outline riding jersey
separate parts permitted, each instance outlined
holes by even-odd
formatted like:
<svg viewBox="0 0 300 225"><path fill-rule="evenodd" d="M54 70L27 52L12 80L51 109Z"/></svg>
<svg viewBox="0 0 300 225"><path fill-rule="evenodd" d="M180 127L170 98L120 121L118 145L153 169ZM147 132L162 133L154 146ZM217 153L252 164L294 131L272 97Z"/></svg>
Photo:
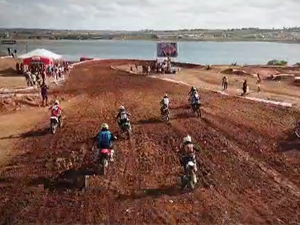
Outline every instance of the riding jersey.
<svg viewBox="0 0 300 225"><path fill-rule="evenodd" d="M199 104L200 102L200 98L198 94L198 93L194 94L193 94L191 98L191 103L194 104Z"/></svg>
<svg viewBox="0 0 300 225"><path fill-rule="evenodd" d="M54 105L51 109L51 116L59 117L61 113L61 107L58 105Z"/></svg>
<svg viewBox="0 0 300 225"><path fill-rule="evenodd" d="M164 98L161 100L161 104L164 106L168 107L169 105L169 99L168 98Z"/></svg>
<svg viewBox="0 0 300 225"><path fill-rule="evenodd" d="M97 143L99 148L110 148L112 139L112 135L110 131L103 131L99 132L99 133L97 137Z"/></svg>

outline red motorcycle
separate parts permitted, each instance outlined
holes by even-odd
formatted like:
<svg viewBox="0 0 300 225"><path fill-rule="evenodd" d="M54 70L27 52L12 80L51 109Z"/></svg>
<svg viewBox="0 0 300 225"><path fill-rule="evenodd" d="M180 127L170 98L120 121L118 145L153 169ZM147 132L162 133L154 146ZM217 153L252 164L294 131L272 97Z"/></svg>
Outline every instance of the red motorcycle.
<svg viewBox="0 0 300 225"><path fill-rule="evenodd" d="M98 164L100 168L99 169L101 175L105 175L108 167L108 162L109 162L111 158L113 153L114 153L114 150L108 149L101 149L100 151Z"/></svg>

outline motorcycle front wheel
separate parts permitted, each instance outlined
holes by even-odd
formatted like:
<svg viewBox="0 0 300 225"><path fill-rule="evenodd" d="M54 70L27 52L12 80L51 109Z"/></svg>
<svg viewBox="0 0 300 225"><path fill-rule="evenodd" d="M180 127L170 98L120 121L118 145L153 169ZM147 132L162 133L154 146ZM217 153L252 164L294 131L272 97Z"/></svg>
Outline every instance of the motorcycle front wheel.
<svg viewBox="0 0 300 225"><path fill-rule="evenodd" d="M194 172L190 175L192 176L189 176L189 183L188 184L190 189L193 190L195 189L195 185L194 178L196 176Z"/></svg>

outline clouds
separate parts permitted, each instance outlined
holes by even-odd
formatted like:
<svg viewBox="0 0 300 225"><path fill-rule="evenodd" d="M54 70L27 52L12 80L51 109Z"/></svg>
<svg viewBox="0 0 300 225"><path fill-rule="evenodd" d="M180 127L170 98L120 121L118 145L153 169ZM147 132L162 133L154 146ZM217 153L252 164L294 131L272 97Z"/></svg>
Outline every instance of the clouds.
<svg viewBox="0 0 300 225"><path fill-rule="evenodd" d="M0 0L0 27L50 28L65 29L109 29L128 30L151 29L170 29L193 28L230 28L253 27L267 27L265 28L298 26L300 19L300 0L250 0L246 1L242 0L212 0L208 1L196 0L86 0L8 0Z"/></svg>

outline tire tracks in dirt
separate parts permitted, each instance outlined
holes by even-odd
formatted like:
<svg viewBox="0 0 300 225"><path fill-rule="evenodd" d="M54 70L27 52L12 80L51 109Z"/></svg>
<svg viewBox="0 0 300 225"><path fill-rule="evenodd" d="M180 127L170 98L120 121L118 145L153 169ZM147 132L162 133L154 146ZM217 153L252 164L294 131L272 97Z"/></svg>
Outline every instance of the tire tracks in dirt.
<svg viewBox="0 0 300 225"><path fill-rule="evenodd" d="M286 183L278 184L269 174L272 169L264 157L254 157L251 153L261 143L268 147L268 141L280 133L281 125L277 120L273 135L263 135L259 143L255 142L255 136L263 131L250 126L252 130L244 132L245 123L239 128L239 122L246 118L247 114L235 111L230 116L230 111L245 100L226 99L230 103L225 106L225 115L229 118L227 124L222 121L223 117L217 117L220 113L217 107L220 101L219 96L208 92L203 93L203 100L208 99L204 106L204 116L205 120L191 117L191 113L182 107L187 101L187 88L179 85L138 76L130 76L110 70L110 65L121 62L111 61L86 63L73 70L64 90L65 95L75 95L83 97L68 112L68 124L55 135L35 137L20 143L20 147L28 149L30 153L26 156L15 158L11 166L25 165L28 169L18 168L10 176L20 173L28 178L18 177L18 182L25 185L21 187L3 188L5 194L11 193L7 201L11 203L0 207L1 213L7 218L17 215L16 222L37 222L32 218L38 218L49 223L119 223L186 224L257 223L286 223L290 221L297 221L297 193ZM49 173L43 166L43 160L58 157L67 157L71 151L80 152L83 145L87 148L92 145L91 139L98 130L101 123L107 122L113 131L119 129L114 119L115 113L120 105L124 105L132 114L133 135L131 141L119 139L116 143L116 161L109 164L108 176L90 179L95 187L81 194L71 193L49 193L42 199L34 189L29 195L25 192L36 186L27 186L34 168L37 174ZM197 154L211 173L211 180L215 185L212 189L198 188L190 193L177 192L175 179L182 173L175 151L188 133L202 146L203 150ZM160 122L159 107L159 100L165 91L171 96L172 120L168 124ZM272 120L277 114L281 115L283 111L274 109L271 113L264 111L262 118ZM251 116L263 110L262 105L253 103L248 107ZM27 206L12 207L29 198L32 194L34 201L29 201ZM56 171L49 169L50 177L55 176ZM210 115L210 109L215 110L215 115ZM249 141L242 139L250 135ZM283 126L288 119L284 117ZM266 167L261 170L260 163ZM236 121L231 118L238 117Z"/></svg>

